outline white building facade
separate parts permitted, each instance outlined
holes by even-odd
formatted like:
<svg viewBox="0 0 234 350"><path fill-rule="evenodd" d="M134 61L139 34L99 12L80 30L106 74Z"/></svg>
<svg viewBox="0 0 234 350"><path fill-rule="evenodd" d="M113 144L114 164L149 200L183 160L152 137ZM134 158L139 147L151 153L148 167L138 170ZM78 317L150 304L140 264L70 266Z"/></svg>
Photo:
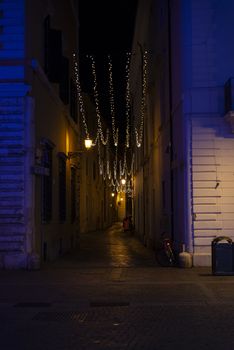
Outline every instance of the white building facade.
<svg viewBox="0 0 234 350"><path fill-rule="evenodd" d="M151 1L147 5L140 1L137 19L133 51L138 50L139 44L149 52L147 108L145 116L144 147L135 151L138 155L135 170L135 220L136 230L148 245L156 246L161 233L165 231L171 235L178 252L185 245L186 250L192 254L194 266L211 266L211 241L218 236L227 236L234 239L234 156L233 111L233 79L226 83L234 75L233 50L231 40L234 25L231 17L234 10L234 3L230 1L219 2L212 0L180 0L162 1ZM140 78L135 74L141 70L140 63L133 61L133 95ZM143 214L144 210L149 213L148 224ZM137 118L133 121L137 126Z"/></svg>

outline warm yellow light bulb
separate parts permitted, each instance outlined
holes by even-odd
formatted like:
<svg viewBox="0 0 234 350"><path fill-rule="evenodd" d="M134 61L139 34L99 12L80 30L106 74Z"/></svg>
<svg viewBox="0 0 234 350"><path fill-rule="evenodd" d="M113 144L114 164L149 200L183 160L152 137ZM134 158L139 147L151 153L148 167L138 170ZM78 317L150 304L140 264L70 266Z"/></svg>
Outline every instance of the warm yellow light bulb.
<svg viewBox="0 0 234 350"><path fill-rule="evenodd" d="M126 180L124 179L121 180L122 185L125 185L126 184Z"/></svg>
<svg viewBox="0 0 234 350"><path fill-rule="evenodd" d="M89 149L92 147L92 140L90 139L85 139L85 146L88 150Z"/></svg>

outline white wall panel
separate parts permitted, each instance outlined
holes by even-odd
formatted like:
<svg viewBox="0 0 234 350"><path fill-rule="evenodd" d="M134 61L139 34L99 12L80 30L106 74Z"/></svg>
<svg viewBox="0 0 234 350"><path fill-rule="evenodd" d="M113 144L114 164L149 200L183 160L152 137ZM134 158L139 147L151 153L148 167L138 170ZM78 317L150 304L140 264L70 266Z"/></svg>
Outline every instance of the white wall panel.
<svg viewBox="0 0 234 350"><path fill-rule="evenodd" d="M223 118L209 118L205 120L194 117L192 120L192 170L193 218L194 249L196 254L202 254L204 253L211 254L211 243L214 238L218 236L229 236L234 239L234 137L231 133Z"/></svg>

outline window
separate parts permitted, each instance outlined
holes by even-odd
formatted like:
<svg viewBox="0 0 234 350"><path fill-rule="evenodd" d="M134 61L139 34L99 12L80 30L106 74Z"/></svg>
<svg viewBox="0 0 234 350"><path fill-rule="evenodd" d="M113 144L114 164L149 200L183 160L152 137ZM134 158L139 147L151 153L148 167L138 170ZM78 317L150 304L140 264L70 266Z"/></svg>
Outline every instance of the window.
<svg viewBox="0 0 234 350"><path fill-rule="evenodd" d="M74 222L76 218L76 170L73 166L71 169L71 223L75 223Z"/></svg>
<svg viewBox="0 0 234 350"><path fill-rule="evenodd" d="M42 181L42 219L44 222L48 222L51 220L52 216L52 148L49 144L45 144L43 149L42 158L42 166L47 170L43 176Z"/></svg>
<svg viewBox="0 0 234 350"><path fill-rule="evenodd" d="M49 80L54 83L60 83L62 63L62 32L58 30L52 29L51 30L50 23L50 16L47 16L44 21L44 61L45 59L44 66L45 72Z"/></svg>
<svg viewBox="0 0 234 350"><path fill-rule="evenodd" d="M58 162L59 160L59 217L60 221L65 221L66 219L66 156L62 154L60 154L59 157Z"/></svg>
<svg viewBox="0 0 234 350"><path fill-rule="evenodd" d="M51 16L47 16L44 21L44 69L47 76L51 83L59 83L59 96L62 101L65 105L69 105L70 91L69 93L70 88L69 79L69 59L63 55L62 40L62 31L53 29L51 28L50 17Z"/></svg>
<svg viewBox="0 0 234 350"><path fill-rule="evenodd" d="M59 88L59 95L64 104L67 105L69 104L69 69L69 60L67 57L63 56L62 57L62 65L60 81Z"/></svg>
<svg viewBox="0 0 234 350"><path fill-rule="evenodd" d="M77 93L76 86L72 79L70 81L70 115L72 119L73 119L76 124L78 120L77 102Z"/></svg>

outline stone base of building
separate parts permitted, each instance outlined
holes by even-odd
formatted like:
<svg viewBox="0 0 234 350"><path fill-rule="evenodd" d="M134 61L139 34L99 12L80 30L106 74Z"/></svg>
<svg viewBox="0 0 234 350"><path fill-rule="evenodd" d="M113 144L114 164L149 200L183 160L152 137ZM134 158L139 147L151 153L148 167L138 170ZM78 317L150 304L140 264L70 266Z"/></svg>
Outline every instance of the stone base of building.
<svg viewBox="0 0 234 350"><path fill-rule="evenodd" d="M207 253L194 253L193 256L193 266L196 267L210 267L212 263L211 254Z"/></svg>
<svg viewBox="0 0 234 350"><path fill-rule="evenodd" d="M7 253L0 255L0 269L24 269L35 270L40 268L40 259L38 255L36 254L15 253L14 253Z"/></svg>

